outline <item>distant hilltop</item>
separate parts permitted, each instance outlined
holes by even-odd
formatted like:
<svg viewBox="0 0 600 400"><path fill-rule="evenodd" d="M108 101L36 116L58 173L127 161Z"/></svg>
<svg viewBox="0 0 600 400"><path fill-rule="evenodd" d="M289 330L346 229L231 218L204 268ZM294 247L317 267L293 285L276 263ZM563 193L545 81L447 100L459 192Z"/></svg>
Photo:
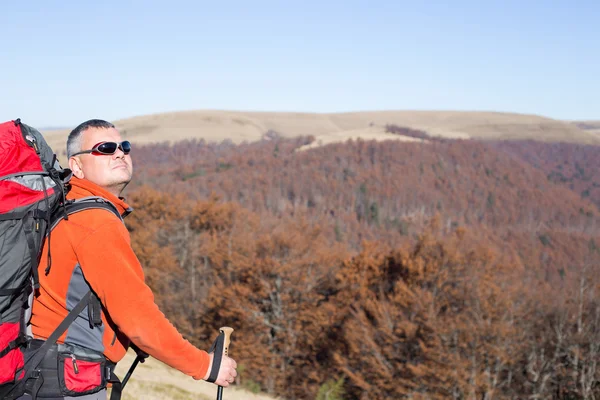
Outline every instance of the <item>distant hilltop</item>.
<svg viewBox="0 0 600 400"><path fill-rule="evenodd" d="M376 111L336 113L254 112L210 110L198 110L145 115L113 121L124 137L135 143L171 142L194 138L203 139L209 142L219 142L227 140L237 143L260 140L268 133L284 137L315 136L315 143L324 144L360 138L367 140L399 139L399 135L387 131L385 126L392 125L423 131L433 137L491 140L533 140L549 142L565 142L600 145L600 121L563 121L535 115L499 112L457 111ZM63 129L41 129L56 152L62 154L68 131L73 128Z"/></svg>

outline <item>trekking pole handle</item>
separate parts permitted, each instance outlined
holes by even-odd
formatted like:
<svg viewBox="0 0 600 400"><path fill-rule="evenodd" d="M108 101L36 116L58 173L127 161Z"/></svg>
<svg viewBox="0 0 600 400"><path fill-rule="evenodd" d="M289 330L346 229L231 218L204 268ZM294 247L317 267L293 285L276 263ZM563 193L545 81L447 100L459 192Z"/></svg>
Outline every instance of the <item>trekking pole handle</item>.
<svg viewBox="0 0 600 400"><path fill-rule="evenodd" d="M228 356L228 349L230 344L231 338L231 333L232 333L234 329L230 327L221 327L220 330L224 335L224 341L223 354Z"/></svg>
<svg viewBox="0 0 600 400"><path fill-rule="evenodd" d="M228 356L228 351L231 339L230 338L232 333L234 329L230 327L222 327L218 330L224 335L223 350L223 354L227 356ZM219 385L218 387L217 394L217 400L222 400L223 387Z"/></svg>

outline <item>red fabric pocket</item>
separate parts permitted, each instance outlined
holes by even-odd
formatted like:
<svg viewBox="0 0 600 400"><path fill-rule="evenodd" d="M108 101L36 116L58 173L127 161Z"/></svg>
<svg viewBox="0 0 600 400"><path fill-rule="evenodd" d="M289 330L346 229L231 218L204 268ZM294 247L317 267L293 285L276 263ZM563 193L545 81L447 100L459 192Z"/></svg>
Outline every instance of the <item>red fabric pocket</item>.
<svg viewBox="0 0 600 400"><path fill-rule="evenodd" d="M24 355L21 348L17 347L7 353L4 357L0 358L0 384L2 384L15 381L15 376L18 370L24 368ZM8 347L11 341L15 340L18 336L20 331L20 327L19 323L5 323L0 325L0 351L1 351ZM18 379L22 379L24 375L24 371L22 369Z"/></svg>
<svg viewBox="0 0 600 400"><path fill-rule="evenodd" d="M83 393L95 389L102 385L102 363L95 361L87 361L74 358L65 359L64 366L64 381L66 388L71 392Z"/></svg>

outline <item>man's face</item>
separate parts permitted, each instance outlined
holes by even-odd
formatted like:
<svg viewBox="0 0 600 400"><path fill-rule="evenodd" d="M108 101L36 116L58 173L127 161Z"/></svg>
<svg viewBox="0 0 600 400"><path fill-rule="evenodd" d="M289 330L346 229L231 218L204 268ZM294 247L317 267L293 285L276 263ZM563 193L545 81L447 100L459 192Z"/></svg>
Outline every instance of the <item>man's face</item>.
<svg viewBox="0 0 600 400"><path fill-rule="evenodd" d="M82 154L70 158L69 162L70 168L75 176L82 179L86 179L92 182L118 196L131 180L132 176L132 160L129 154L125 155L119 147L113 155L101 155L96 153L90 154ZM82 143L81 150L90 150L99 143L104 142L114 142L121 143L122 139L118 131L114 128L89 128L82 133L81 140Z"/></svg>

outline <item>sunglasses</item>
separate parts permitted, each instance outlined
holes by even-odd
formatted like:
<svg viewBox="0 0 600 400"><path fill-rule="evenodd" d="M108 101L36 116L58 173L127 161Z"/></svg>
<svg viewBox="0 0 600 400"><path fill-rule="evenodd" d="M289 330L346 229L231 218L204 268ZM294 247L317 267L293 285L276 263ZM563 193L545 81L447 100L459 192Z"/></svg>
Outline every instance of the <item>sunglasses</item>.
<svg viewBox="0 0 600 400"><path fill-rule="evenodd" d="M131 149L131 145L129 141L124 141L120 143L114 142L101 142L95 145L94 145L92 149L88 150L81 151L74 154L72 156L83 154L102 155L112 155L119 149L126 155L130 153Z"/></svg>

